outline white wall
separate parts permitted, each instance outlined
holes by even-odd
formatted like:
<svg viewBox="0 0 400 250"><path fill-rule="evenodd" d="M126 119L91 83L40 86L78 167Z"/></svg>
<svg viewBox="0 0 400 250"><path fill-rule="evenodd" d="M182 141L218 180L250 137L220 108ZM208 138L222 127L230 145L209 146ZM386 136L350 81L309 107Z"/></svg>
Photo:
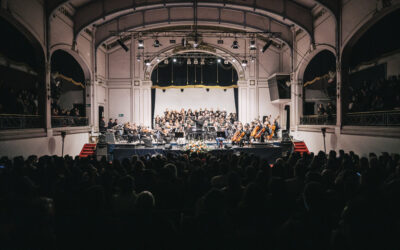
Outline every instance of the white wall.
<svg viewBox="0 0 400 250"><path fill-rule="evenodd" d="M62 141L61 136L54 136L50 137L45 137L26 139L20 139L4 141L0 141L0 156L5 156L12 157L21 155L27 157L30 155L35 155L39 156L48 155L57 155L61 156L62 148ZM89 142L89 133L80 133L78 134L68 134L65 138L64 151L64 155L68 154L72 156L75 156L79 154L84 144Z"/></svg>
<svg viewBox="0 0 400 250"><path fill-rule="evenodd" d="M109 96L108 117L110 118L117 119L122 123L128 122L132 121L131 116L131 98L130 89L109 89ZM118 116L122 114L122 117Z"/></svg>
<svg viewBox="0 0 400 250"><path fill-rule="evenodd" d="M382 152L396 153L400 153L400 141L398 138L382 137L365 136L353 135L337 134L333 133L326 133L326 145L327 153L329 150L333 150L337 151L341 149L345 150L345 152L353 151L357 154L364 156L368 156L368 153L373 152L379 154ZM298 131L293 134L295 139L304 140L309 150L316 153L321 150L324 150L323 138L321 132L312 132Z"/></svg>
<svg viewBox="0 0 400 250"><path fill-rule="evenodd" d="M226 92L222 89L216 89L211 88L208 93L205 88L186 88L182 93L180 89L168 89L164 92L160 89L156 89L155 115L162 115L166 109L173 110L179 110L182 108L186 109L199 110L200 108L204 109L205 108L217 110L225 110L229 113L232 112L236 112L234 96L234 89L227 89Z"/></svg>

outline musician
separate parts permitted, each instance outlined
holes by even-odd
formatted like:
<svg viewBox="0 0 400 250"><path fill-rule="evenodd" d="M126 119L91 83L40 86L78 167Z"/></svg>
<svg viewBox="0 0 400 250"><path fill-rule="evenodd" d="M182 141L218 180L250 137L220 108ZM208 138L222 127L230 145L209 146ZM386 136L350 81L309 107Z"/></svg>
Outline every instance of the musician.
<svg viewBox="0 0 400 250"><path fill-rule="evenodd" d="M112 127L114 127L118 125L118 121L119 120L115 119L112 125Z"/></svg>
<svg viewBox="0 0 400 250"><path fill-rule="evenodd" d="M108 124L107 129L111 129L113 126L112 118L110 118L108 122Z"/></svg>
<svg viewBox="0 0 400 250"><path fill-rule="evenodd" d="M108 129L105 127L105 123L104 118L103 116L99 122L99 129L102 134L104 132Z"/></svg>

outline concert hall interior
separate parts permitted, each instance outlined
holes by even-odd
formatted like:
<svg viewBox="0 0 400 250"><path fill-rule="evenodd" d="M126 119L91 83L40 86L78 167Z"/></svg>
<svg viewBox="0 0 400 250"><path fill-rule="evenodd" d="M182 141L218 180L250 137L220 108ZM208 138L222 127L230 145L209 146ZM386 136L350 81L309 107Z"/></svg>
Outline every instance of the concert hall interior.
<svg viewBox="0 0 400 250"><path fill-rule="evenodd" d="M81 246L87 249L122 249L128 248L159 249L207 249L211 248L228 249L395 249L395 236L400 230L399 204L400 158L400 34L396 24L400 24L400 0L82 0L0 0L0 125L0 205L0 238L6 249L68 249Z"/></svg>

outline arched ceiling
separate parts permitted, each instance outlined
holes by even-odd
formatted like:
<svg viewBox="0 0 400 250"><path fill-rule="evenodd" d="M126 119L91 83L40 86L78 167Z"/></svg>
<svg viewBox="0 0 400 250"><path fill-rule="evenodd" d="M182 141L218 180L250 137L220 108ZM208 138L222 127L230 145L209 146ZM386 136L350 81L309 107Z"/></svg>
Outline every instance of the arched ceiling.
<svg viewBox="0 0 400 250"><path fill-rule="evenodd" d="M180 25L184 22L194 21L194 3L197 3L197 15L198 23L209 23L241 26L243 30L249 28L259 32L271 32L280 34L280 39L291 46L292 39L290 28L294 25L304 30L313 38L313 17L311 10L318 5L323 6L336 16L338 8L338 0L206 0L202 1L188 0L54 0L47 3L49 15L63 4L68 4L73 7L74 11L72 18L74 23L74 33L75 37L84 29L93 24L96 26L96 46L111 37L113 31L126 31L131 29L144 28L150 25Z"/></svg>

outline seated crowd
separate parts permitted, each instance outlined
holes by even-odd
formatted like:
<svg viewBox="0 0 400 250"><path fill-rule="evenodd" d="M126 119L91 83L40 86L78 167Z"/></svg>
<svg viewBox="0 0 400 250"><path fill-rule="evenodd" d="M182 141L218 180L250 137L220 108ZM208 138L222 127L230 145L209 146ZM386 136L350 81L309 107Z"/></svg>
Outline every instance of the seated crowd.
<svg viewBox="0 0 400 250"><path fill-rule="evenodd" d="M205 109L196 110L188 109L189 110L182 109L179 111L166 109L163 116L159 116L157 115L154 119L155 127L161 127L159 128L168 127L175 127L173 128L193 126L197 123L201 123L202 127L204 123L217 127L225 127L229 124L233 124L237 119L236 113L228 113L224 111L209 109L205 108Z"/></svg>
<svg viewBox="0 0 400 250"><path fill-rule="evenodd" d="M385 153L380 156L371 153L368 158L349 153L331 151L328 156L321 152L316 155L293 153L287 157L278 159L273 166L253 155L243 154L237 155L227 151L214 153L173 154L137 157L109 163L105 159L46 156L39 158L32 156L25 159L17 157L12 160L5 157L0 159L0 223L1 249L278 249L398 249L399 245L396 235L400 234L400 167L399 156Z"/></svg>
<svg viewBox="0 0 400 250"><path fill-rule="evenodd" d="M36 93L32 90L26 89L22 90L18 90L11 88L6 88L0 84L0 114L13 114L34 115L38 115L38 97Z"/></svg>
<svg viewBox="0 0 400 250"><path fill-rule="evenodd" d="M366 81L362 82L359 86L349 86L347 90L348 92L347 94L349 99L347 107L349 112L357 112L380 111L387 110L400 109L400 77L393 76L386 80L383 79L376 82Z"/></svg>

